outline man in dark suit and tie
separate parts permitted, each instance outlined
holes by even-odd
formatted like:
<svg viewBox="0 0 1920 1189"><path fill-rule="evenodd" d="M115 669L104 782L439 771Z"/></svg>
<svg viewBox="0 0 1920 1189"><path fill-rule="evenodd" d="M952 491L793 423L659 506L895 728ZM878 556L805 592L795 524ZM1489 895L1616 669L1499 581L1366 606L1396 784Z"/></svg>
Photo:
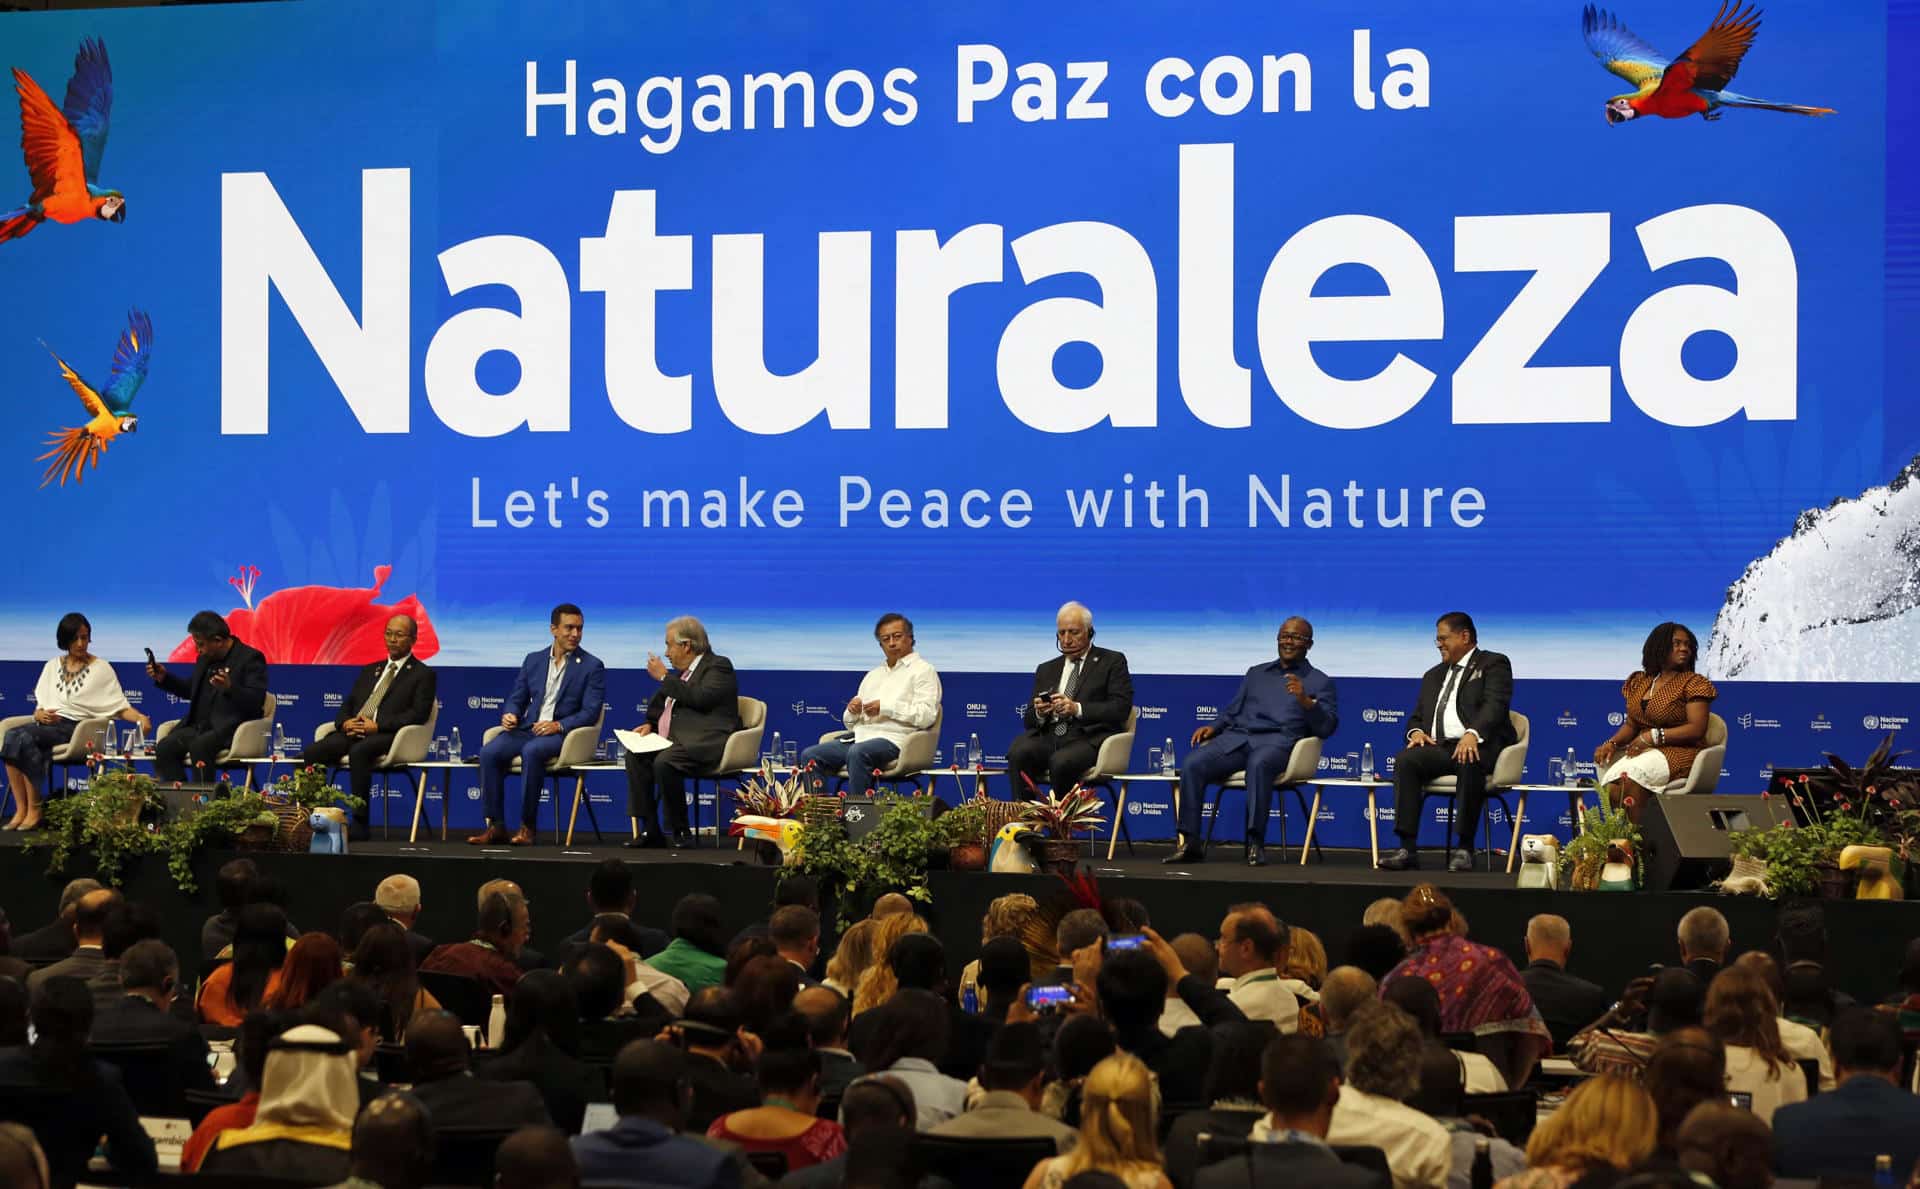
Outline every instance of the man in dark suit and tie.
<svg viewBox="0 0 1920 1189"><path fill-rule="evenodd" d="M1528 920L1524 941L1528 963L1521 976L1551 1035L1554 1053L1565 1052L1568 1039L1607 1013L1611 1001L1600 986L1572 974L1566 969L1571 949L1570 924L1561 916L1541 913Z"/></svg>
<svg viewBox="0 0 1920 1189"><path fill-rule="evenodd" d="M1395 764L1395 831L1402 845L1379 863L1386 870L1418 868L1417 834L1425 797L1423 786L1436 777L1456 776L1458 849L1451 852L1447 868L1458 873L1473 870L1473 838L1486 795L1487 778L1501 749L1518 740L1509 716L1513 679L1510 661L1505 655L1478 649L1476 629L1470 616L1455 610L1437 620L1435 642L1443 660L1424 675L1416 710L1411 717L1406 747Z"/></svg>
<svg viewBox="0 0 1920 1189"><path fill-rule="evenodd" d="M369 830L373 766L390 748L401 727L426 724L433 713L437 683L435 671L411 656L417 637L417 624L409 615L394 615L385 626L386 658L364 666L334 720L335 732L308 745L300 760L332 769L346 762L351 774L351 793L362 802L353 812L350 840L366 840Z"/></svg>
<svg viewBox="0 0 1920 1189"><path fill-rule="evenodd" d="M1026 732L1012 741L1007 754L1008 778L1017 797L1034 797L1041 782L1050 783L1056 795L1072 788L1095 762L1102 740L1124 729L1133 708L1133 686L1125 654L1092 646L1094 629L1090 610L1076 601L1062 605L1056 618L1056 641L1060 655L1040 665L1035 673L1033 693L1023 715Z"/></svg>
<svg viewBox="0 0 1920 1189"><path fill-rule="evenodd" d="M526 656L500 718L503 729L483 746L479 759L483 799L488 821L487 829L466 839L472 845L532 845L546 763L559 755L567 731L597 723L604 705L605 669L603 663L580 647L585 622L580 608L568 602L556 606L549 617L553 644ZM522 761L523 787L520 828L509 838L505 825L505 780L515 757Z"/></svg>
<svg viewBox="0 0 1920 1189"><path fill-rule="evenodd" d="M1282 624L1277 636L1278 660L1249 668L1234 698L1213 723L1196 728L1190 740L1195 749L1181 770L1179 820L1181 844L1163 863L1175 866L1204 860L1199 821L1206 788L1244 770L1247 784L1246 861L1249 866L1264 866L1263 844L1274 782L1286 769L1296 742L1309 736L1327 738L1338 726L1336 689L1331 678L1306 660L1313 643L1312 625L1302 617L1291 617Z"/></svg>
<svg viewBox="0 0 1920 1189"><path fill-rule="evenodd" d="M1838 1086L1803 1102L1780 1106L1773 1118L1774 1171L1778 1176L1825 1181L1830 1178L1852 1184L1869 1184L1877 1155L1888 1155L1896 1172L1911 1169L1920 1157L1920 1099L1899 1083L1904 1044L1896 1015L1861 1007L1849 1007L1835 1016L1830 1036Z"/></svg>
<svg viewBox="0 0 1920 1189"><path fill-rule="evenodd" d="M182 681L157 662L148 662L147 673L160 689L189 701L188 713L155 748L154 764L159 780L173 782L204 779L217 754L229 746L239 724L262 717L268 692L268 666L262 653L233 638L224 619L213 611L200 611L190 619L187 630L198 656L191 681Z"/></svg>
<svg viewBox="0 0 1920 1189"><path fill-rule="evenodd" d="M1388 1178L1369 1169L1344 1163L1326 1141L1339 1099L1341 1070L1322 1040L1299 1035L1281 1035L1270 1042L1262 1057L1259 1092L1269 1113L1254 1124L1245 1154L1200 1168L1193 1182L1197 1189L1248 1189L1269 1185L1310 1185L1320 1189L1388 1189Z"/></svg>
<svg viewBox="0 0 1920 1189"><path fill-rule="evenodd" d="M626 759L630 813L642 832L624 845L630 848L668 846L659 824L655 803L663 804L672 847L686 849L695 843L686 823L685 778L715 768L731 734L740 729L737 680L730 659L713 653L705 627L693 616L681 616L666 624L664 643L667 659L649 653L646 671L661 684L647 703L646 721L635 729L642 737L658 733L672 744L662 751L629 754Z"/></svg>

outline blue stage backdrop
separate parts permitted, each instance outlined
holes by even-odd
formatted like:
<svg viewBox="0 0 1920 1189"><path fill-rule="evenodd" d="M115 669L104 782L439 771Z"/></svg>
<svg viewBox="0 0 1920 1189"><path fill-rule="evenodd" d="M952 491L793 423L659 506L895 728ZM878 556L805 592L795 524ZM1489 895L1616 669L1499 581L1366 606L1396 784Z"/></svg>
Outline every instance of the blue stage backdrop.
<svg viewBox="0 0 1920 1189"><path fill-rule="evenodd" d="M1367 741L1392 751L1438 612L1462 606L1513 663L1537 733L1531 775L1568 746L1590 754L1649 627L1674 618L1696 629L1734 731L1728 787L1756 790L1763 766L1865 749L1879 724L1904 725L1919 668L1920 408L1901 385L1920 368L1920 216L1912 177L1916 95L1888 77L1916 49L1911 5L1772 2L1734 81L1703 98L1674 85L1641 98L1597 58L1677 57L1707 30L1719 5L1635 3L1587 19L1576 0L1247 4L698 5L337 0L8 17L5 46L34 128L0 208L49 191L0 235L0 374L8 379L0 492L20 529L0 603L0 656L44 659L60 612L85 609L109 659L180 652L187 615L210 605L270 654L291 734L311 733L347 664L368 660L389 607L417 613L451 713L474 739L558 600L578 602L625 710L645 696L644 655L671 614L700 614L786 736L815 737L874 650L875 613L903 609L947 681L948 736L963 722L1001 752L1061 601L1083 599L1142 678L1143 742L1184 737L1295 612L1317 624L1316 663L1344 680L1330 771ZM75 469L48 470L46 438L86 424ZM1166 831L1163 789L1138 786L1140 835ZM1360 837L1354 806L1327 808L1330 841ZM54 356L107 399L85 410ZM25 701L33 673L7 671L6 702Z"/></svg>

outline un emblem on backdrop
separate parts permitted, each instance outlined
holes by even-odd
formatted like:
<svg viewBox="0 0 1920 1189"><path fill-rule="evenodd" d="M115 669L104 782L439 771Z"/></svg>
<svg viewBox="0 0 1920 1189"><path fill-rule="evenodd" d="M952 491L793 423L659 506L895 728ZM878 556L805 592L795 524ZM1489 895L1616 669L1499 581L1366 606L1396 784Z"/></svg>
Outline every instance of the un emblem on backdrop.
<svg viewBox="0 0 1920 1189"><path fill-rule="evenodd" d="M1137 816L1143 812L1141 802L1137 801L1129 801L1127 807L1127 814Z"/></svg>
<svg viewBox="0 0 1920 1189"><path fill-rule="evenodd" d="M1617 727L1624 723L1625 717L1623 713L1618 711L1608 713L1607 718L1609 725Z"/></svg>
<svg viewBox="0 0 1920 1189"><path fill-rule="evenodd" d="M1376 722L1378 717L1377 711L1370 707L1363 709L1361 717L1363 721L1370 724Z"/></svg>
<svg viewBox="0 0 1920 1189"><path fill-rule="evenodd" d="M476 695L470 695L466 702L470 710L477 710L481 708L481 699Z"/></svg>
<svg viewBox="0 0 1920 1189"><path fill-rule="evenodd" d="M1865 729L1871 731L1878 729L1878 717L1874 715L1865 715L1862 720L1862 724Z"/></svg>

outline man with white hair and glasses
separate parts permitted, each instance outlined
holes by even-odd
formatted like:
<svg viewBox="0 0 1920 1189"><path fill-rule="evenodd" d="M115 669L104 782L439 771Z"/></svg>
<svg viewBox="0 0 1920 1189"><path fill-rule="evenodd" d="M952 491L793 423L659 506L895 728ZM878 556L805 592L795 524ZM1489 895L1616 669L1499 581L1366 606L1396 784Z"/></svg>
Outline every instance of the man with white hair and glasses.
<svg viewBox="0 0 1920 1189"><path fill-rule="evenodd" d="M713 653L705 625L690 615L668 621L664 634L665 659L649 653L646 672L661 684L647 703L646 721L635 729L639 735L660 734L672 744L664 751L631 753L626 760L630 815L639 824L639 835L623 845L632 848L667 846L686 849L695 843L687 825L685 779L714 768L722 757L728 737L740 728L737 679L730 658ZM664 809L667 833L662 833L655 806Z"/></svg>
<svg viewBox="0 0 1920 1189"><path fill-rule="evenodd" d="M1077 602L1067 602L1057 612L1055 641L1059 654L1036 668L1032 694L1022 716L1026 731L1011 743L1007 755L1009 778L1016 797L1032 798L1042 782L1049 783L1057 794L1067 791L1094 765L1100 745L1109 736L1124 729L1133 708L1133 685L1125 654L1093 646L1094 628L1091 610Z"/></svg>

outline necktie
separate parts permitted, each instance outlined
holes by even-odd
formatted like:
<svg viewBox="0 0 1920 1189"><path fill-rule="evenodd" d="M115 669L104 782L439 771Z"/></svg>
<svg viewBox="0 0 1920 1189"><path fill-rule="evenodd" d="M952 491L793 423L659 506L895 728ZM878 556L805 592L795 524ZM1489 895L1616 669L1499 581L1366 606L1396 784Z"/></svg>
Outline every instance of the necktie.
<svg viewBox="0 0 1920 1189"><path fill-rule="evenodd" d="M1070 662L1070 667L1065 689L1065 695L1070 701L1075 698L1082 673L1083 657L1074 657Z"/></svg>
<svg viewBox="0 0 1920 1189"><path fill-rule="evenodd" d="M1452 694L1461 666L1457 663L1450 666L1448 675L1435 709L1433 735L1437 738L1444 738L1446 708L1450 705Z"/></svg>
<svg viewBox="0 0 1920 1189"><path fill-rule="evenodd" d="M360 710L360 717L373 719L387 691L398 668L397 663L389 661L367 701Z"/></svg>
<svg viewBox="0 0 1920 1189"><path fill-rule="evenodd" d="M657 729L658 734L666 738L670 738L670 728L674 699L668 698L664 703Z"/></svg>

